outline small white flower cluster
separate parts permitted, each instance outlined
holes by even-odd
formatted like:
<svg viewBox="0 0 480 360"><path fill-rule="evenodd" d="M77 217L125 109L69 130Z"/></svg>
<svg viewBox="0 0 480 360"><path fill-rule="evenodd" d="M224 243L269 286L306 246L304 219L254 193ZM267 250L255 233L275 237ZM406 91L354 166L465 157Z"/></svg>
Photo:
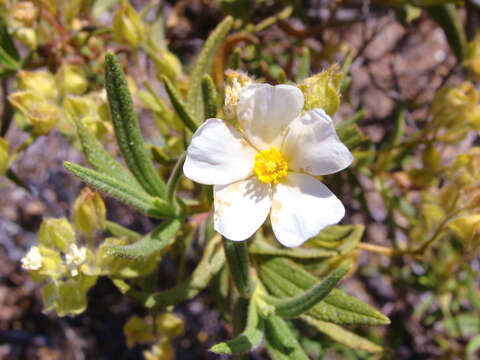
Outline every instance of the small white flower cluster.
<svg viewBox="0 0 480 360"><path fill-rule="evenodd" d="M78 248L76 244L70 244L68 251L65 256L65 261L70 270L70 274L74 277L79 274L78 268L82 265L87 261L87 249L84 247Z"/></svg>
<svg viewBox="0 0 480 360"><path fill-rule="evenodd" d="M28 271L34 271L39 270L42 266L42 257L40 253L39 248L36 246L32 246L34 247L31 247L27 254L21 259L22 268Z"/></svg>

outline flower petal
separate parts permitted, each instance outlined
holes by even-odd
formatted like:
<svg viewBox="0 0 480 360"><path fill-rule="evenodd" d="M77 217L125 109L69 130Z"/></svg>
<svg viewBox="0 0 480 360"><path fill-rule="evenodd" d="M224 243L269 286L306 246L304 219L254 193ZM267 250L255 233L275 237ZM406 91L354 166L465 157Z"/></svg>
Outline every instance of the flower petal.
<svg viewBox="0 0 480 360"><path fill-rule="evenodd" d="M283 132L293 120L299 116L304 104L304 98L302 93L297 87L290 85L282 85L272 86L268 84L258 84L245 87L240 92L237 107L237 117L240 125L244 131L247 138L258 150L265 150L273 146L279 148L283 137Z"/></svg>
<svg viewBox="0 0 480 360"><path fill-rule="evenodd" d="M323 184L312 176L296 173L290 173L284 180L275 186L273 195L272 208L270 217L274 234L279 242L285 246L290 247L294 247L300 245L310 238L318 234L324 227L338 223L343 217L345 213L344 206L336 196Z"/></svg>
<svg viewBox="0 0 480 360"><path fill-rule="evenodd" d="M271 188L270 184L262 183L255 176L248 179L224 186L220 185L214 186L214 229L228 239L235 241L240 241L245 240L254 234L257 229L263 224L270 210L271 204Z"/></svg>
<svg viewBox="0 0 480 360"><path fill-rule="evenodd" d="M288 134L286 135L282 150L287 159L290 168L296 171L305 172L314 175L325 175L337 172L346 168L352 163L353 157L349 150L340 140L337 135L331 118L326 114L324 110L319 108L310 111L290 124Z"/></svg>
<svg viewBox="0 0 480 360"><path fill-rule="evenodd" d="M256 152L241 135L235 128L220 119L209 119L197 129L188 148L183 170L186 177L198 183L220 185L229 184L247 178L252 172Z"/></svg>

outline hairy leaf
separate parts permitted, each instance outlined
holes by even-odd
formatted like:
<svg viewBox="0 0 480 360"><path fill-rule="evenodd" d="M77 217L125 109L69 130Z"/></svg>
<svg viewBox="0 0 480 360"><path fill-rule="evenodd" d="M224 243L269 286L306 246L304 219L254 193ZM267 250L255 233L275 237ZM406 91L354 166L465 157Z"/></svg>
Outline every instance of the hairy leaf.
<svg viewBox="0 0 480 360"><path fill-rule="evenodd" d="M327 296L330 292L348 271L352 267L349 265L344 265L334 271L327 278L308 290L294 297L279 299L266 295L262 298L269 304L274 306L276 314L283 317L296 317L313 307L317 303Z"/></svg>
<svg viewBox="0 0 480 360"><path fill-rule="evenodd" d="M159 217L172 216L174 213L173 209L167 206L160 207L158 200L145 193L142 193L133 188L129 185L114 178L91 169L85 168L77 164L68 162L64 162L64 166L66 170L75 175L92 187L127 204L132 206L147 215L154 217Z"/></svg>
<svg viewBox="0 0 480 360"><path fill-rule="evenodd" d="M162 75L161 78L164 83L166 91L173 106L175 110L186 127L190 129L194 133L197 128L198 124L194 117L190 112L187 106L180 97L180 96L174 86L171 82L166 76Z"/></svg>
<svg viewBox="0 0 480 360"><path fill-rule="evenodd" d="M265 337L264 341L269 354L273 360L309 360L309 357L305 353L296 339L285 320L277 316L272 316L265 319Z"/></svg>
<svg viewBox="0 0 480 360"><path fill-rule="evenodd" d="M74 120L82 147L84 153L90 166L97 171L118 179L121 179L123 182L127 183L138 191L144 193L145 191L140 186L133 176L118 162L110 155L89 131L83 123L83 122L76 118Z"/></svg>
<svg viewBox="0 0 480 360"><path fill-rule="evenodd" d="M165 184L158 174L145 147L135 112L132 98L130 94L126 80L120 65L115 55L111 52L106 54L105 63L106 87L116 137L123 156L129 168L137 180L148 193L155 196L163 197L165 194Z"/></svg>
<svg viewBox="0 0 480 360"><path fill-rule="evenodd" d="M233 19L231 16L227 16L214 30L207 39L194 67L191 76L187 97L188 101L187 101L189 109L195 119L199 119L204 116L201 88L201 82L203 75L209 71L216 52L233 24Z"/></svg>
<svg viewBox="0 0 480 360"><path fill-rule="evenodd" d="M173 218L163 223L140 240L130 245L112 247L109 251L114 255L135 259L143 258L144 259L150 256L158 251L162 250L172 244L175 235L182 223L182 219L178 218Z"/></svg>
<svg viewBox="0 0 480 360"><path fill-rule="evenodd" d="M307 314L319 319L339 324L360 324L377 325L390 324L389 319L369 305L353 297L348 295L340 289L333 289L324 299L309 310ZM295 296L299 293L309 289L317 283L318 279L306 271L299 265L285 258L262 257L258 257L261 277L264 283L271 292L277 296L282 297Z"/></svg>
<svg viewBox="0 0 480 360"><path fill-rule="evenodd" d="M217 114L217 91L214 83L211 77L206 73L202 78L201 87L202 85L202 96L204 104L204 119L216 118Z"/></svg>
<svg viewBox="0 0 480 360"><path fill-rule="evenodd" d="M213 346L210 350L211 351L218 354L234 354L245 353L254 349L259 345L263 338L263 331L264 327L263 320L259 314L255 301L255 297L251 298L249 307L247 323L244 331L240 335L233 339L226 342L219 343Z"/></svg>
<svg viewBox="0 0 480 360"><path fill-rule="evenodd" d="M331 338L336 341L356 350L361 350L366 351L370 353L375 353L383 351L382 347L335 324L328 322L322 321L306 315L302 315L300 318L308 324L314 327L319 331L323 333Z"/></svg>

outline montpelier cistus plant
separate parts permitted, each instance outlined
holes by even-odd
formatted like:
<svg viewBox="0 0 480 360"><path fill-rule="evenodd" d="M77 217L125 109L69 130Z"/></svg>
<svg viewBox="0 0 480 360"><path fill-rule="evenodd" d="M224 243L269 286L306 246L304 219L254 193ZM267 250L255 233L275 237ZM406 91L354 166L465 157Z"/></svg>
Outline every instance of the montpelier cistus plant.
<svg viewBox="0 0 480 360"><path fill-rule="evenodd" d="M28 187L15 172L15 160L39 138L57 130L72 146L82 151L87 165L64 161L66 171L86 184L71 207L71 218L45 218L40 225L37 242L29 248L20 264L43 289L44 310L62 317L79 315L87 309L87 294L100 277L108 277L121 294L145 310L145 316L130 316L123 329L128 347L149 345L143 356L148 360L176 358L173 341L184 333L184 323L175 306L192 300L202 292L210 294L231 336L203 351L247 360L253 351L276 360L318 358L331 348L347 358L390 357L392 344L369 327L391 326L389 318L373 306L341 289L341 281L357 272L366 279L373 273L390 278L402 295L410 286L428 294L412 315L427 322L439 321L449 337L466 336L468 357L480 348L480 332L473 329L480 307L473 256L480 246L479 184L480 150L475 145L461 155L448 150L480 131L480 108L475 80L480 76L480 44L478 34L467 42L455 6L444 1L396 1L388 4L406 28L423 12L444 30L449 47L469 79L438 87L424 119L409 132L407 115L419 105L415 101L396 99L392 127L376 142L360 129L365 113L361 106L352 110L350 117L337 114L341 101L349 102L350 67L358 55L352 47L324 38L322 53L302 40L321 30L311 27L299 30L284 20L293 15L302 18L301 5L290 5L255 25L248 18L248 9L238 1L218 1L227 15L209 35L188 73L164 40L162 11L148 17L156 2L137 12L126 0L118 4L110 27L91 26L110 5L95 1L92 6L61 5L62 12L54 2L6 2L13 10L0 14L0 75L16 79L5 100L0 137L0 174L28 191ZM153 222L153 230L144 234L107 219L108 212L102 196L114 198ZM296 40L285 66L275 61L256 35L275 24ZM385 223L391 247L361 242L366 228L378 220L366 195L368 186L377 192L385 209ZM142 111L150 113L160 141L144 140L137 116ZM168 288L162 285L161 262L167 258L176 260L176 284ZM14 150L5 137L12 122L29 137ZM389 260L388 266L376 261L364 266L358 262L360 250ZM187 271L186 261L193 242L201 249L192 271ZM312 76L312 59L325 58L330 65ZM152 65L159 86L154 86L142 62ZM132 62L139 69L139 79L126 75ZM329 54L340 52L343 60L334 64ZM342 1L331 6L331 23ZM18 42L26 49L21 56L17 49ZM56 44L64 44L63 52L54 50ZM347 214L348 224L339 224ZM354 218L353 210L364 214ZM443 337L437 343L446 347Z"/></svg>

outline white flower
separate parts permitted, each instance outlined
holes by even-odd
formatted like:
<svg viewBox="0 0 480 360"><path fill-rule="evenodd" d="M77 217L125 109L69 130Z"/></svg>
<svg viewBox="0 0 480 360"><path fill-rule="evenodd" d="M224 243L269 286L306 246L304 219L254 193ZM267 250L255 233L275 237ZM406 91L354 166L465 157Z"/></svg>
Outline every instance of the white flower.
<svg viewBox="0 0 480 360"><path fill-rule="evenodd" d="M32 246L34 247L31 247L27 254L21 259L22 268L26 270L31 271L39 270L42 266L42 257L40 253L39 248L36 246Z"/></svg>
<svg viewBox="0 0 480 360"><path fill-rule="evenodd" d="M69 267L71 276L76 277L78 274L78 269L81 265L85 263L87 259L87 249L84 247L78 248L76 244L70 244L68 251L65 255L65 264Z"/></svg>
<svg viewBox="0 0 480 360"><path fill-rule="evenodd" d="M209 119L199 127L193 136L183 170L186 177L199 183L214 185L215 210L214 215L214 228L226 238L236 241L242 241L252 236L270 214L273 231L279 242L288 247L298 246L327 226L338 223L343 217L345 212L343 205L330 190L312 175L327 175L343 170L351 164L353 157L345 145L339 140L330 117L321 109L315 109L303 114L304 97L299 88L289 85L254 84L240 90L237 108L238 129L220 119Z"/></svg>

